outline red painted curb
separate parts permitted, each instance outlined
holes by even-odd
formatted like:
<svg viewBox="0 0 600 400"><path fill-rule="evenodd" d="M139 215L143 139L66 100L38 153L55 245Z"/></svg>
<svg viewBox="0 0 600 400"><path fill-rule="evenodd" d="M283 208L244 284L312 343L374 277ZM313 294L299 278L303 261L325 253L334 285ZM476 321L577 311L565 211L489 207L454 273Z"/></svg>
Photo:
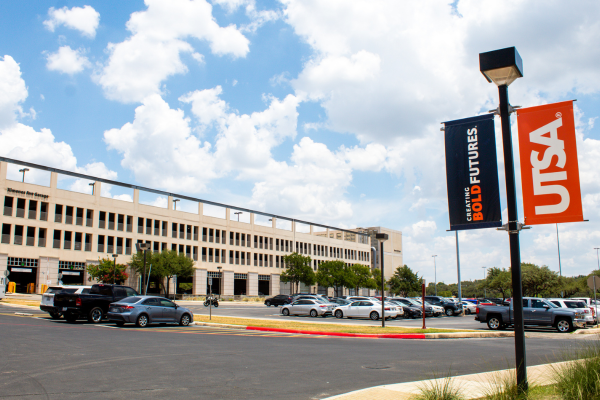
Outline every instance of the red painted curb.
<svg viewBox="0 0 600 400"><path fill-rule="evenodd" d="M405 339L426 339L426 334L358 334L352 333L330 332L309 331L297 330L274 328L257 327L247 326L245 330L264 331L271 332L290 333L314 335L336 336L341 337L373 338Z"/></svg>

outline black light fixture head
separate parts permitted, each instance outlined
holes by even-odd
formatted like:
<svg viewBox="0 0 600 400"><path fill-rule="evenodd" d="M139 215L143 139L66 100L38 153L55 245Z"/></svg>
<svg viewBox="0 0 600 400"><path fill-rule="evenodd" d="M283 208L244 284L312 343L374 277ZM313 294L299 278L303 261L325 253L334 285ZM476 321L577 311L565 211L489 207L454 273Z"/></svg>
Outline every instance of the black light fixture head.
<svg viewBox="0 0 600 400"><path fill-rule="evenodd" d="M522 59L514 46L507 48L481 53L479 55L480 70L485 77L489 82L493 82L498 86L504 85L508 86L515 80L523 76L523 70Z"/></svg>
<svg viewBox="0 0 600 400"><path fill-rule="evenodd" d="M376 233L376 239L380 240L384 240L384 241L389 239L389 235L384 233Z"/></svg>

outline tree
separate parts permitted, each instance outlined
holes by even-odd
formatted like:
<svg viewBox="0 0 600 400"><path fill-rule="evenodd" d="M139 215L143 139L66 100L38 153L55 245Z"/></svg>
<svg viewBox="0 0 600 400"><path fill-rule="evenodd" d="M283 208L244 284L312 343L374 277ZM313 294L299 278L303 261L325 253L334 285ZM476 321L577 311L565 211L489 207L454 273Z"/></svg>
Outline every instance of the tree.
<svg viewBox="0 0 600 400"><path fill-rule="evenodd" d="M483 286L488 289L492 291L500 293L502 296L503 300L511 296L512 284L511 272L507 270L496 267L493 267L488 269L486 278L483 282Z"/></svg>
<svg viewBox="0 0 600 400"><path fill-rule="evenodd" d="M184 255L173 250L166 250L160 253L147 252L146 261L146 274L150 274L150 277L157 279L159 282L163 292L168 296L169 294L169 285L170 281L175 275L183 278L192 276L194 271L192 260ZM142 251L132 255L132 259L129 265L131 269L142 275L144 272L144 263L143 265L144 255ZM165 278L167 282L165 286ZM150 264L152 268L150 271Z"/></svg>
<svg viewBox="0 0 600 400"><path fill-rule="evenodd" d="M382 278L381 275L381 270L378 268L376 268L372 270L372 275L375 282L376 289L381 293L382 292L381 283ZM384 290L386 290L389 288L388 284L384 282Z"/></svg>
<svg viewBox="0 0 600 400"><path fill-rule="evenodd" d="M413 292L417 292L421 289L422 279L417 276L419 275L415 273L406 265L397 268L393 275L388 282L390 288L390 292L394 294L398 294L402 297L406 297L409 293Z"/></svg>
<svg viewBox="0 0 600 400"><path fill-rule="evenodd" d="M114 261L108 258L99 259L99 264L95 265L91 264L87 266L88 279L89 281L96 280L101 283L108 284L116 283L121 284L128 278L128 274L125 272L128 265L120 264L116 264L116 270L115 267Z"/></svg>
<svg viewBox="0 0 600 400"><path fill-rule="evenodd" d="M315 277L316 281L319 285L327 288L331 287L335 289L335 297L339 296L339 287L347 287L349 282L349 271L345 263L340 260L333 260L331 261L325 261L320 265Z"/></svg>
<svg viewBox="0 0 600 400"><path fill-rule="evenodd" d="M351 287L356 290L355 294L359 296L359 289L362 288L373 289L377 288L376 283L372 276L371 268L368 266L360 264L352 264L349 268L347 287Z"/></svg>
<svg viewBox="0 0 600 400"><path fill-rule="evenodd" d="M296 294L298 291L299 283L302 283L308 286L315 284L315 274L311 266L312 259L308 256L303 256L295 252L293 253L282 257L287 268L284 272L280 274L280 280L285 283L290 283L296 286Z"/></svg>
<svg viewBox="0 0 600 400"><path fill-rule="evenodd" d="M523 292L525 296L554 295L559 289L559 277L557 273L551 270L546 266L540 267L531 263L521 263L522 275L522 280Z"/></svg>

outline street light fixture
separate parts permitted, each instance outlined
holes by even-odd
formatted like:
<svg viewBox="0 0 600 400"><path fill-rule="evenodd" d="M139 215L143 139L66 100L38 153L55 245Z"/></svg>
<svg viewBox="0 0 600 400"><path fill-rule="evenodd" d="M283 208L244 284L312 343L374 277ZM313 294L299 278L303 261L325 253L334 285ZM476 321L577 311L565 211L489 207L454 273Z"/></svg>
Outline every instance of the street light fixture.
<svg viewBox="0 0 600 400"><path fill-rule="evenodd" d="M218 266L217 268L219 272L220 277L219 292L219 297L221 298L223 294L223 292L220 288L224 287L224 278L222 270L223 268L222 266Z"/></svg>
<svg viewBox="0 0 600 400"><path fill-rule="evenodd" d="M516 79L523 76L523 68L521 58L515 47L511 47L479 54L480 70L487 80L495 83L498 87L500 103L498 109L501 121L504 160L508 216L507 230L509 237L514 315L515 348L517 384L519 391L523 393L527 391L528 387L526 365L527 367L523 318L522 285L520 252L519 233L521 227L518 222L515 175L509 113L514 109L509 105L508 96L508 86Z"/></svg>
<svg viewBox="0 0 600 400"><path fill-rule="evenodd" d="M174 199L173 202L174 206L174 210L176 210L176 203L180 201L180 199Z"/></svg>
<svg viewBox="0 0 600 400"><path fill-rule="evenodd" d="M434 285L435 291L435 296L437 296L437 276L436 259L437 255L432 255L432 256L434 260L434 281L435 287Z"/></svg>
<svg viewBox="0 0 600 400"><path fill-rule="evenodd" d="M380 245L381 249L380 251L381 257L381 298L382 308L381 310L382 328L385 328L385 310L384 306L385 300L385 289L384 266L384 241L388 240L389 237L388 234L382 233L376 233L375 238L380 241Z"/></svg>
<svg viewBox="0 0 600 400"><path fill-rule="evenodd" d="M96 182L92 182L94 183L89 183L89 186L92 186L92 195L94 195L95 185Z"/></svg>
<svg viewBox="0 0 600 400"><path fill-rule="evenodd" d="M140 243L136 243L136 248L138 252L142 251L144 256L143 261L143 267L142 286L142 290L144 295L146 295L146 287L145 283L146 269L146 253L150 248L150 244L141 242Z"/></svg>
<svg viewBox="0 0 600 400"><path fill-rule="evenodd" d="M484 281L486 280L487 276L487 267L483 266L485 267L481 267L484 269ZM486 289L484 285L484 298L487 297L486 293ZM485 286L485 283L484 284Z"/></svg>
<svg viewBox="0 0 600 400"><path fill-rule="evenodd" d="M237 220L239 223L239 218L240 214L244 213L242 212L236 212L233 214L237 215Z"/></svg>
<svg viewBox="0 0 600 400"><path fill-rule="evenodd" d="M597 248L594 248L597 252L598 266L599 271L600 269L600 257L598 251L599 253L600 247L595 247Z"/></svg>
<svg viewBox="0 0 600 400"><path fill-rule="evenodd" d="M113 285L115 284L116 274L116 260L118 256L117 254L112 254L112 256L114 260L114 264L113 279Z"/></svg>
<svg viewBox="0 0 600 400"><path fill-rule="evenodd" d="M21 169L18 171L23 173L23 175L22 182L24 183L25 172L29 171L29 169L28 168L24 168L22 169Z"/></svg>

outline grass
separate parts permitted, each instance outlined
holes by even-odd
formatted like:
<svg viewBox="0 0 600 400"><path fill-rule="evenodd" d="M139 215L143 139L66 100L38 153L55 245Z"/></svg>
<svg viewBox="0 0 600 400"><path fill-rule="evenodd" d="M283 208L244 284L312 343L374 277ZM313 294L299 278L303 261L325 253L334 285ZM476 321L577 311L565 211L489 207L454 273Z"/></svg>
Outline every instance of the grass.
<svg viewBox="0 0 600 400"><path fill-rule="evenodd" d="M29 306L38 307L40 306L40 301L38 301L26 300L5 298L0 301L0 305L2 303L6 303L20 305L25 305Z"/></svg>
<svg viewBox="0 0 600 400"><path fill-rule="evenodd" d="M460 387L454 387L453 380L450 376L445 378L428 381L421 387L419 389L421 393L415 397L415 400L461 400L465 399Z"/></svg>
<svg viewBox="0 0 600 400"><path fill-rule="evenodd" d="M597 340L593 342L589 342L582 348L574 350L570 355L575 357L578 361L564 363L554 368L554 378L556 382L556 390L562 399L567 400L593 400L600 399L600 341Z"/></svg>
<svg viewBox="0 0 600 400"><path fill-rule="evenodd" d="M199 322L207 322L247 326L310 331L331 332L371 334L431 333L460 332L455 330L435 329L429 329L392 327L381 328L380 326L351 326L338 324L294 322L287 320L278 321L276 320L266 320L230 317L225 317L213 316L211 321L207 315L194 315L194 321Z"/></svg>

